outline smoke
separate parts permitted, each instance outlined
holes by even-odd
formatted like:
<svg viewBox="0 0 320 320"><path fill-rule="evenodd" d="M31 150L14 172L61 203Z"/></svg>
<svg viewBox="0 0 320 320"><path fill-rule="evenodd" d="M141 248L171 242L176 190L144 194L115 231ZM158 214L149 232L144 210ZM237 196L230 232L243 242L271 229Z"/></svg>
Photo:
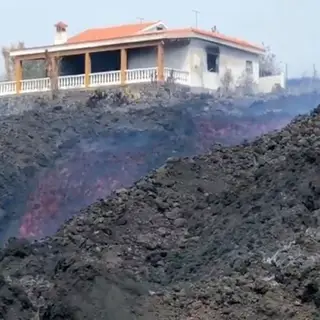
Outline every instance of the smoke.
<svg viewBox="0 0 320 320"><path fill-rule="evenodd" d="M284 96L266 101L255 101L246 106L241 102L209 106L205 101L191 105L180 106L175 117L169 122L165 119L158 119L163 128L142 131L132 130L119 130L112 133L106 138L83 139L79 144L68 151L63 158L56 162L55 166L38 173L35 188L30 192L16 235L31 239L37 239L52 235L61 225L65 221L98 199L106 197L114 190L132 185L135 181L157 167L161 166L169 156L186 156L206 152L215 144L231 145L241 143L245 140L251 140L260 135L281 128L290 122L296 115L308 112L320 102L320 96L317 92L296 96Z"/></svg>

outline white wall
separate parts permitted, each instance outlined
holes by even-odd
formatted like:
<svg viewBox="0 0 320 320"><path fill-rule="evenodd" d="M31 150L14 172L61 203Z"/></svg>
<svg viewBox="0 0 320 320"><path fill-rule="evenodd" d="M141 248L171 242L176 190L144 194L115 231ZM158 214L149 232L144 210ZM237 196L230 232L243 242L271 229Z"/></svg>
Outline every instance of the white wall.
<svg viewBox="0 0 320 320"><path fill-rule="evenodd" d="M188 70L188 51L189 47L186 45L165 45L164 52L164 67L173 68L171 69ZM128 69L150 68L157 66L157 47L151 47L149 48L142 48L138 50L128 50Z"/></svg>
<svg viewBox="0 0 320 320"><path fill-rule="evenodd" d="M217 90L221 85L221 79L228 68L232 70L233 84L234 88L239 85L239 81L245 72L247 60L252 61L253 65L253 72L252 77L259 91L266 93L272 91L274 84L279 83L284 88L284 75L259 78L259 55L252 53L243 51L225 46L219 46L220 50L219 63L219 73L208 72L207 59L207 48L214 47L215 45L202 40L192 39L188 45L169 44L165 45L164 60L165 67L173 69L183 70L190 73L189 82L190 86L212 90ZM157 66L157 47L150 48L142 48L138 50L129 50L128 55L128 69L151 68Z"/></svg>
<svg viewBox="0 0 320 320"><path fill-rule="evenodd" d="M264 93L268 93L272 91L275 85L279 85L283 88L287 87L286 86L285 81L285 74L283 73L279 74L281 75L268 76L259 78L259 82L258 87L259 92Z"/></svg>
<svg viewBox="0 0 320 320"><path fill-rule="evenodd" d="M157 51L156 47L148 47L144 48L131 50L128 50L128 69L150 68L155 67L156 67L157 63Z"/></svg>
<svg viewBox="0 0 320 320"><path fill-rule="evenodd" d="M214 45L204 41L193 39L189 46L189 68L191 75L191 85L197 87L202 87L207 89L216 90L221 86L220 78L221 80L227 68L231 69L234 81L233 85L236 86L239 82L238 80L243 74L246 68L246 61L248 60L253 62L253 80L258 82L259 76L259 59L258 55L232 48L224 46L220 46L219 67L219 73L210 72L208 71L207 60L207 47L214 46Z"/></svg>
<svg viewBox="0 0 320 320"><path fill-rule="evenodd" d="M239 81L246 69L246 61L252 61L253 65L253 72L252 77L254 82L258 82L259 76L259 56L255 54L223 46L220 49L220 76L222 76L226 69L226 68L230 68L234 77L235 81L235 85L237 85Z"/></svg>

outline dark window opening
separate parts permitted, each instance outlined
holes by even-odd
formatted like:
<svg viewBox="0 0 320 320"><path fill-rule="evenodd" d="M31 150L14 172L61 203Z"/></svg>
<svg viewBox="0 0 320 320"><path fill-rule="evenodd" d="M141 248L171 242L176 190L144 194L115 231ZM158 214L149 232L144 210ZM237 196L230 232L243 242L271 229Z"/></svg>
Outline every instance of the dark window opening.
<svg viewBox="0 0 320 320"><path fill-rule="evenodd" d="M77 75L84 74L85 72L85 55L83 54L80 54L76 55L64 56L60 63L60 74L61 76L70 75Z"/></svg>
<svg viewBox="0 0 320 320"><path fill-rule="evenodd" d="M248 60L246 62L246 70L247 74L253 74L253 62Z"/></svg>
<svg viewBox="0 0 320 320"><path fill-rule="evenodd" d="M94 73L103 72L116 71L120 70L120 63L121 55L120 50L116 50L114 51L96 52L91 54L91 72Z"/></svg>
<svg viewBox="0 0 320 320"><path fill-rule="evenodd" d="M91 59L91 73L107 72L112 71L120 71L120 49L115 51L96 52L90 53ZM84 53L79 55L72 55L63 57L61 64L60 71L60 75L77 75L85 73L85 57Z"/></svg>
<svg viewBox="0 0 320 320"><path fill-rule="evenodd" d="M219 71L219 54L207 53L207 68L209 72L213 72L218 73Z"/></svg>

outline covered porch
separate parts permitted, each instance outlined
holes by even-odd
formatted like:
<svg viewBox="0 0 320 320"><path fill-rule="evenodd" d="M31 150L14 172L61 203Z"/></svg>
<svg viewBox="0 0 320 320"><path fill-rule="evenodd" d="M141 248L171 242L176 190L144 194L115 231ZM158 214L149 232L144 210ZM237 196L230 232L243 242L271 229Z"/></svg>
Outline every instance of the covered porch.
<svg viewBox="0 0 320 320"><path fill-rule="evenodd" d="M128 84L150 82L162 82L173 78L176 83L187 85L189 84L189 75L186 71L170 68L164 66L164 41L134 44L114 47L113 46L97 48L72 50L63 52L50 52L50 58L53 68L57 68L57 89L65 90L72 89L81 89L101 87L127 85ZM52 77L48 76L43 78L29 79L23 79L23 61L46 59L44 52L43 54L30 55L15 57L15 81L5 82L0 82L0 95L50 91L52 88ZM153 50L155 54L155 61L151 62L142 55L142 50ZM130 63L130 55L137 55L137 50L141 50L140 64L134 63Z"/></svg>

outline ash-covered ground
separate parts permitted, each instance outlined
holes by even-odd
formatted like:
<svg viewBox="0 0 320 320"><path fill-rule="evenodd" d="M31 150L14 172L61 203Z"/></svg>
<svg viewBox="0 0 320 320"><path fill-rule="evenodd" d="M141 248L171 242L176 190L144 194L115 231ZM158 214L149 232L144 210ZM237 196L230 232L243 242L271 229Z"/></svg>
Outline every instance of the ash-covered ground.
<svg viewBox="0 0 320 320"><path fill-rule="evenodd" d="M3 116L1 124L1 163L0 194L2 202L2 241L13 235L23 238L38 239L49 235L53 237L31 244L25 240L11 240L1 254L0 318L8 319L159 319L317 319L319 303L319 219L320 201L319 172L320 116L317 111L311 116L297 119L283 130L252 140L258 135L287 125L293 116L311 109L320 102L320 95L315 92L306 95L273 97L258 101L252 98L239 100L221 99L179 91L161 90L148 95L148 89L136 104L116 94L100 99L88 99L87 94L65 97L54 105L44 98L38 99L30 110L20 114ZM15 106L32 104L32 96L26 101L16 101ZM75 217L54 234L60 225L71 216ZM7 111L14 103L7 101ZM147 173L161 167L143 178ZM86 208L97 199L102 199Z"/></svg>

